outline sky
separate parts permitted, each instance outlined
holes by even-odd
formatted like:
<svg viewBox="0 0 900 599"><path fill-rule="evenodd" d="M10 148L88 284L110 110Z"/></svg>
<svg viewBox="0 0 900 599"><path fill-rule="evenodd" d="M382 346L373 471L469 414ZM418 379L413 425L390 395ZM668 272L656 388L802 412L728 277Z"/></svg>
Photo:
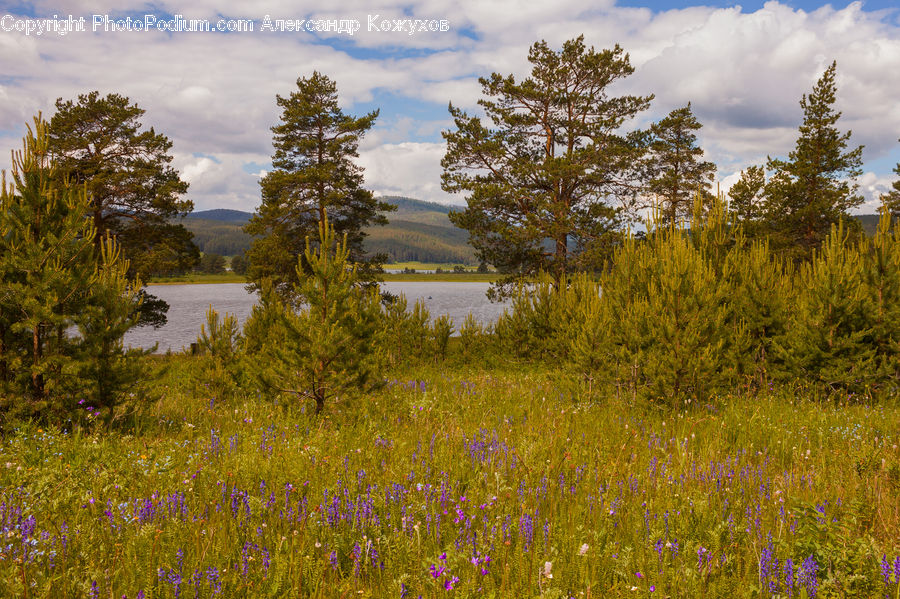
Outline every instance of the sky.
<svg viewBox="0 0 900 599"><path fill-rule="evenodd" d="M875 212L879 195L897 178L892 170L900 160L900 8L885 0L825 3L803 0L695 3L641 0L559 0L550 4L526 0L462 0L452 4L435 0L345 0L329 4L289 0L234 1L202 0L181 4L173 1L81 0L68 2L0 0L0 168L10 168L9 151L20 147L26 124L39 112L51 117L57 98L71 99L93 90L124 95L146 111L142 122L173 140L173 165L190 184L187 196L198 210L225 208L253 211L260 203L259 179L271 166L271 128L280 121L276 97L296 91L296 80L318 70L336 81L343 112L357 116L379 108L379 119L360 145L359 164L365 168L366 186L378 195L401 195L449 204L464 205L464 197L441 191L442 131L452 128L447 102L476 114L481 93L478 77L496 72L521 79L529 75L528 48L539 39L558 49L567 40L583 34L587 45L600 49L619 44L629 55L636 72L609 90L617 94L655 95L651 108L627 126L644 127L689 102L703 127L698 136L706 158L717 164L721 188L726 191L745 167L787 155L794 145L802 117L799 101L833 60L837 61L839 129L852 131L851 146L864 145L864 174L857 180L866 201L859 212ZM265 27L267 15L273 25L283 19L359 21L359 31L274 31ZM179 31L176 15L189 19L252 21L253 31L211 32ZM70 18L84 19L84 31L66 31L59 22L49 31L24 30L30 20ZM424 20L426 31L383 31L379 23L395 20ZM104 22L126 18L156 27L116 31ZM159 23L172 23L174 31L159 31Z"/></svg>

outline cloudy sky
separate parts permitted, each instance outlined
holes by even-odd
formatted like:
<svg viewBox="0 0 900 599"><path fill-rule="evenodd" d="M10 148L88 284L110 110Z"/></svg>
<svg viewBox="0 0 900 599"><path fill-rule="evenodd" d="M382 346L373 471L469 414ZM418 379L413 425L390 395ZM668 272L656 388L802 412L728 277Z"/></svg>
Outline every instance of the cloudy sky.
<svg viewBox="0 0 900 599"><path fill-rule="evenodd" d="M853 130L852 144L864 144L865 173L859 182L868 202L862 211L873 212L876 198L895 179L892 169L900 160L900 10L887 0L827 4L812 1L750 2L739 5L716 0L689 6L671 1L631 0L560 0L550 3L527 0L462 0L451 7L444 1L350 0L333 3L271 0L250 3L216 0L197 0L191 3L88 0L67 2L2 0L0 4L0 168L9 168L9 150L20 147L25 122L39 111L50 116L57 98L71 99L90 90L121 93L146 110L143 122L173 139L174 163L188 182L196 209L225 208L252 210L259 204L258 177L270 167L271 131L280 116L274 97L296 90L296 79L318 70L336 80L344 112L357 115L379 107L381 115L361 147L360 163L366 168L366 184L378 194L394 194L453 204L464 201L440 190L441 131L449 128L448 102L474 111L481 90L476 78L494 73L528 75L527 50L533 42L542 38L555 47L580 34L597 49L619 44L628 52L637 71L616 89L622 93L657 95L638 125L644 125L689 102L702 123L701 143L726 189L742 168L786 155L793 146L802 114L798 103L833 59L838 61L838 109L844 112L839 127ZM252 19L253 32L105 31L102 18L171 21L177 14L186 19ZM267 15L272 19L343 19L360 21L358 32L279 32L262 29ZM85 30L68 33L21 31L27 19L84 17ZM380 31L376 25L387 19L447 20L449 31Z"/></svg>

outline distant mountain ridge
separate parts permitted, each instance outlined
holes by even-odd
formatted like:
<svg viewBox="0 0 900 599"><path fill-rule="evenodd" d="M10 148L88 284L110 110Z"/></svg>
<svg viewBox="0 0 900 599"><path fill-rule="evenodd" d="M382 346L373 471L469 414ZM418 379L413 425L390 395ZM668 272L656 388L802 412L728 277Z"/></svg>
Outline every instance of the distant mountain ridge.
<svg viewBox="0 0 900 599"><path fill-rule="evenodd" d="M468 244L468 233L452 225L448 216L451 210L462 208L418 200L400 196L385 196L377 198L397 206L397 210L388 214L389 224L384 227L367 227L366 250L372 253L384 253L388 255L390 262L418 261L423 262L476 264L474 251ZM230 255L240 254L250 247L252 238L241 229L254 213L230 209L212 209L189 213L182 222L194 235L194 241L203 252Z"/></svg>

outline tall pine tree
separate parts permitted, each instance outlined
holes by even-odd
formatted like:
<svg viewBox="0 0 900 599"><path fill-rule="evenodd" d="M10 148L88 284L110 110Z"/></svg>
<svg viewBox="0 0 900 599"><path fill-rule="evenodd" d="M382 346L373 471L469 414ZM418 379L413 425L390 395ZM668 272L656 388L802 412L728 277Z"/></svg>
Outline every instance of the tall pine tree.
<svg viewBox="0 0 900 599"><path fill-rule="evenodd" d="M282 109L281 124L273 127L275 151L272 162L274 169L261 180L262 204L244 230L257 237L247 254L249 265L247 276L254 288L261 289L263 279L271 279L278 294L284 301L291 298L295 285L300 283L296 261L303 256L307 237L317 240L319 227L328 219L338 236L346 235L349 261L359 265L362 278L372 280L385 256L367 257L363 247L364 227L388 223L383 213L395 209L392 205L376 200L371 192L364 189L362 169L353 162L360 140L373 125L378 115L377 110L358 118L344 114L339 106L336 84L325 75L315 71L311 77L297 79L297 90L287 97L277 96L277 103Z"/></svg>
<svg viewBox="0 0 900 599"><path fill-rule="evenodd" d="M640 177L647 136L641 132L622 134L620 126L648 107L651 97L609 95L609 87L633 72L628 55L619 47L599 51L585 47L582 36L564 43L561 51L554 51L542 40L530 48L531 76L517 83L514 77L495 73L480 81L485 98L479 101L488 122L449 105L456 129L443 134L447 142L442 187L450 193L467 193L467 210L450 214L453 223L468 231L479 260L492 264L506 276L496 290L509 294L519 278L545 270L560 284L571 273L598 263L621 226L623 206L633 201L641 188Z"/></svg>
<svg viewBox="0 0 900 599"><path fill-rule="evenodd" d="M697 146L697 137L695 132L702 128L691 109L691 103L684 107L674 110L665 118L651 126L652 141L650 145L650 161L655 177L648 183L648 192L655 195L656 200L660 205L663 224L674 223L678 220L691 216L694 206L694 200L699 192L703 198L711 198L710 188L716 169L715 163L702 160L703 150Z"/></svg>
<svg viewBox="0 0 900 599"><path fill-rule="evenodd" d="M189 186L170 165L172 141L152 128L143 131L140 119L146 111L117 93L101 97L97 91L79 95L77 101L58 99L49 129L50 148L58 179L85 185L91 203L90 216L97 233L95 240L98 257L103 239L108 235L115 237L123 258L129 260L131 273L142 276L188 270L199 258L199 252L191 240L192 236L182 225L171 223L173 218L190 212L194 205L183 197Z"/></svg>
<svg viewBox="0 0 900 599"><path fill-rule="evenodd" d="M810 94L804 94L800 102L804 115L795 149L791 151L787 160L769 159L767 169L774 172L765 187L766 221L775 249L784 251L794 258L807 258L821 245L833 226L842 219L849 223L855 222L848 218L849 210L859 205L864 199L856 193L855 177L861 174L862 146L847 150L851 132L841 134L836 126L841 114L833 108L836 97L836 63L832 63L818 81Z"/></svg>

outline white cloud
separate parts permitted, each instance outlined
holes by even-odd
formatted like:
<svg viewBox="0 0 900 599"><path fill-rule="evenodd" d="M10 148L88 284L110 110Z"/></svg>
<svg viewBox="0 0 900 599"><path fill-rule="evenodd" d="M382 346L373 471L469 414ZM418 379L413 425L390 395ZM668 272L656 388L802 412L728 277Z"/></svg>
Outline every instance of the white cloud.
<svg viewBox="0 0 900 599"><path fill-rule="evenodd" d="M445 151L445 144L404 142L397 144L383 144L366 151L361 151L358 163L365 168L366 185L378 195L399 195L448 204L461 204L462 198L443 192L440 187L440 161Z"/></svg>

